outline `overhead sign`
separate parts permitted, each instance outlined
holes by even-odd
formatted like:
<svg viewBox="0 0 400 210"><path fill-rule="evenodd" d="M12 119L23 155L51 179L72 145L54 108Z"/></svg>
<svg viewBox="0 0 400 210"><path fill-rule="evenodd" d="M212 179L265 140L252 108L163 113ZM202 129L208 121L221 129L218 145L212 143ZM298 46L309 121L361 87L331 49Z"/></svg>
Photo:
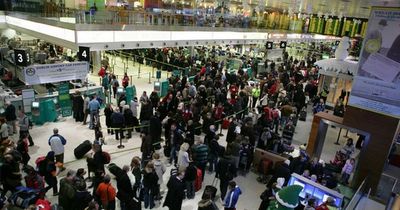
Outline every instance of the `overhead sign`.
<svg viewBox="0 0 400 210"><path fill-rule="evenodd" d="M85 61L90 62L90 48L88 47L79 46L78 57L79 61Z"/></svg>
<svg viewBox="0 0 400 210"><path fill-rule="evenodd" d="M85 79L89 71L89 66L87 62L73 62L69 63L59 63L55 64L35 65L24 68L25 83L28 85L32 85L50 83L80 79Z"/></svg>
<svg viewBox="0 0 400 210"><path fill-rule="evenodd" d="M280 44L280 48L283 48L281 49L286 48L287 44L287 42L285 41L281 41Z"/></svg>
<svg viewBox="0 0 400 210"><path fill-rule="evenodd" d="M14 52L14 56L15 64L19 66L26 66L30 65L30 60L28 51L25 49L15 49Z"/></svg>
<svg viewBox="0 0 400 210"><path fill-rule="evenodd" d="M273 42L268 41L266 44L266 49L273 49Z"/></svg>
<svg viewBox="0 0 400 210"><path fill-rule="evenodd" d="M400 8L383 8L373 7L371 10L371 15L369 19L367 32L364 41L359 60L358 71L353 84L351 94L349 101L349 105L388 115L395 117L400 118L400 29L399 25L400 19Z"/></svg>

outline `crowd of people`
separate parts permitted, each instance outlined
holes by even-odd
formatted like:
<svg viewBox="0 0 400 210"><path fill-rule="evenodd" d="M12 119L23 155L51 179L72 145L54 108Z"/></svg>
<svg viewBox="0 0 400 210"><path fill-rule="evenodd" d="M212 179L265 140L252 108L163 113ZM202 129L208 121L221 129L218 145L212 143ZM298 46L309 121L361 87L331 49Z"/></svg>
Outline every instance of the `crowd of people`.
<svg viewBox="0 0 400 210"><path fill-rule="evenodd" d="M293 132L300 111L305 109L309 101L313 101L314 107L326 100L323 95L317 93L317 70L311 66L312 61L296 61L285 52L282 65L268 64L271 72L254 81L250 81L253 76L257 74L255 61L243 58L244 64L255 68L254 75L249 75L241 69L234 73L227 73L223 62L215 60L215 56L190 58L167 50L155 50L155 56L170 55L168 59L178 66L194 66L193 60L202 60L200 70L190 82L187 76L170 76L168 93L161 100L157 92L153 91L149 96L145 90L139 98L135 97L129 102L125 94L114 91L119 85L117 78L106 71L100 75L106 96L115 98L115 102L108 104L96 95L81 95L78 91L73 97L73 109L75 121L86 124L89 115L89 128L94 130L95 138L92 146L93 156L88 159L88 174L84 169L68 170L67 175L58 182L58 172L65 170L63 158L66 139L60 135L58 129L54 129L49 141L51 151L36 161L36 166L29 165L29 145L34 145L29 133L30 121L20 110L19 125L21 146L8 139L5 124L18 120L16 116L11 116L16 110L8 102L5 119L1 119L1 181L5 192L10 191L17 195L20 191L28 191L23 186L40 192L36 200L42 202L48 190L53 189L53 195L59 198L58 205L66 209L100 209L115 210L117 198L121 209L134 210L142 207L151 209L164 200L163 205L172 210L180 210L184 199L194 199L196 191L200 190L207 170L219 180L219 189L221 202L226 210L235 209L241 193L239 186L234 180L240 172L247 173L251 167L256 147L285 153L291 145L291 139L281 139L282 135L289 127ZM304 175L326 185L332 185L334 175L327 176L318 160L311 161L303 149L299 156L279 166L268 185L268 191L273 193L276 180L283 177L287 183L292 172ZM141 157L133 157L131 163L125 165L121 168L114 164L110 164L110 155L101 148L106 142L101 127L110 135L115 135L115 139L130 138L135 131L140 133L142 141L141 148ZM218 209L214 193L206 189L197 209ZM353 170L346 164L343 169L343 181L347 182L349 173ZM173 167L168 183L164 184L163 177L166 172L166 167ZM106 164L110 173L115 175L117 183L114 187L111 178L106 172ZM105 125L101 125L100 113L104 104ZM225 138L218 134L222 128L228 129ZM86 173L91 176L90 187L84 177ZM125 76L121 81L123 88L128 87ZM264 204L272 195L261 196ZM163 200L163 191L165 187L169 190ZM16 132L16 128L8 125L12 132ZM167 157L167 163L163 161L162 156ZM24 183L22 174L26 174Z"/></svg>

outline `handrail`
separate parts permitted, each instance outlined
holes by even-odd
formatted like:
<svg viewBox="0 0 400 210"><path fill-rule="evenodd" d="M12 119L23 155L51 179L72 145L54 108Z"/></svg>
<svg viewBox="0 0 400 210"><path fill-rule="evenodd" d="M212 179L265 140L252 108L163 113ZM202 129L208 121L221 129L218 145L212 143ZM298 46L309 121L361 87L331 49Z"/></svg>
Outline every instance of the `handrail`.
<svg viewBox="0 0 400 210"><path fill-rule="evenodd" d="M354 210L356 208L360 201L364 196L364 187L365 187L367 182L366 181L368 177L366 177L362 182L355 193L354 194L352 198L348 204L346 208L346 210ZM372 189L369 189L369 193L370 191Z"/></svg>

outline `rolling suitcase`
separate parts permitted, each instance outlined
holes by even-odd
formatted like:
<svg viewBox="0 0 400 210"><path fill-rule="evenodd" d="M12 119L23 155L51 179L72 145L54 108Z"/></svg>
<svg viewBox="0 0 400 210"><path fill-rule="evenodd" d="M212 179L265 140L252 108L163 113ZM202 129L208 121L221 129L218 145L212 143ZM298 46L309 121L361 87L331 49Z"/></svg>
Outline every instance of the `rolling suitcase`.
<svg viewBox="0 0 400 210"><path fill-rule="evenodd" d="M108 165L108 169L110 173L117 177L118 177L122 175L123 175L124 171L118 166L114 163L111 163Z"/></svg>
<svg viewBox="0 0 400 210"><path fill-rule="evenodd" d="M85 140L84 142L79 145L74 150L74 154L77 159L79 159L83 158L85 154L89 152L92 148L92 144L89 140Z"/></svg>
<svg viewBox="0 0 400 210"><path fill-rule="evenodd" d="M230 123L229 119L223 119L222 124L222 129L228 129L230 124Z"/></svg>
<svg viewBox="0 0 400 210"><path fill-rule="evenodd" d="M216 183L216 179L215 177L211 185L206 185L204 190L203 194L207 194L206 193L210 195L211 199L211 200L215 201L216 197L217 189L214 185Z"/></svg>
<svg viewBox="0 0 400 210"><path fill-rule="evenodd" d="M299 120L302 121L306 121L307 112L305 110L301 110L299 114Z"/></svg>

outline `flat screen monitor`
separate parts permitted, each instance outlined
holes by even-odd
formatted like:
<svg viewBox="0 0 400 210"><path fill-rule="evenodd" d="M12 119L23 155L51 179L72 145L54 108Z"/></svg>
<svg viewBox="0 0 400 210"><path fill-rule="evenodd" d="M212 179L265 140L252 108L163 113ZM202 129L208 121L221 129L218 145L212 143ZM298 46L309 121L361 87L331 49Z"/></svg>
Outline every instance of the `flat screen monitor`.
<svg viewBox="0 0 400 210"><path fill-rule="evenodd" d="M39 102L32 102L32 108L38 108L39 106Z"/></svg>
<svg viewBox="0 0 400 210"><path fill-rule="evenodd" d="M303 191L304 190L305 184L303 184L303 183L296 180L293 182L293 185L298 185L303 187Z"/></svg>
<svg viewBox="0 0 400 210"><path fill-rule="evenodd" d="M336 199L331 196L327 194L324 194L322 200L322 202L324 202L329 198L327 197L332 197L334 200L336 204Z"/></svg>

